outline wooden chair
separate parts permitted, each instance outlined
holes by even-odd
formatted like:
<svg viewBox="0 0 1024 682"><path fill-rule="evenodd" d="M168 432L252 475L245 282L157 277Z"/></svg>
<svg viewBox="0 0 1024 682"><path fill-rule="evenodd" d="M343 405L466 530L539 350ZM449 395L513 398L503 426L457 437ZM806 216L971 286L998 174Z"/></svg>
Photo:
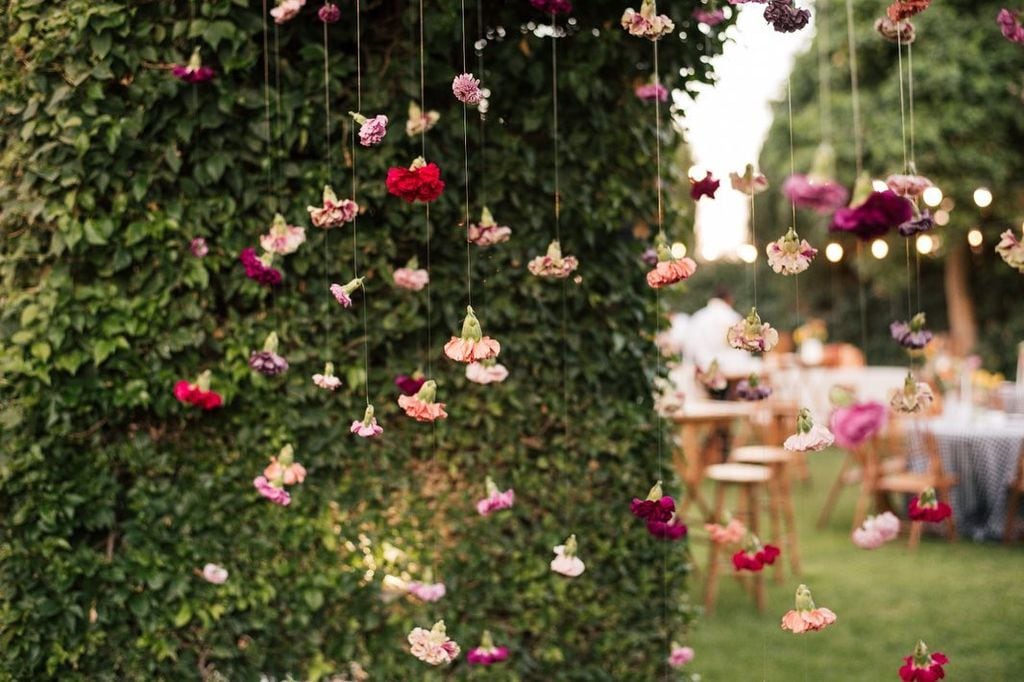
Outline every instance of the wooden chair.
<svg viewBox="0 0 1024 682"><path fill-rule="evenodd" d="M1014 479L1009 485L1009 495L1007 501L1003 540L1004 543L1011 543L1014 538L1014 533L1022 495L1024 492L1024 448L1022 448L1018 462L1017 472Z"/></svg>
<svg viewBox="0 0 1024 682"><path fill-rule="evenodd" d="M770 542L783 549L789 561L792 573L798 576L800 571L799 562L798 538L790 483L791 471L796 462L795 454L777 446L753 445L736 448L730 455L730 461L747 464L766 466L772 474L768 484L769 521L771 528ZM783 561L774 563L776 583L781 583L783 578Z"/></svg>

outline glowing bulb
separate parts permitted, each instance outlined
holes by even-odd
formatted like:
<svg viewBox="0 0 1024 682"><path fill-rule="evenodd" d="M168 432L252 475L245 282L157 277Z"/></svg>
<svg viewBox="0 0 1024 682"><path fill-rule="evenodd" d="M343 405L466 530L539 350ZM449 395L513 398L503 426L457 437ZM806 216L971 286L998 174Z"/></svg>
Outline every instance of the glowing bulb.
<svg viewBox="0 0 1024 682"><path fill-rule="evenodd" d="M757 258L757 248L751 244L742 244L736 248L736 255L743 261L747 263L754 263Z"/></svg>
<svg viewBox="0 0 1024 682"><path fill-rule="evenodd" d="M842 259L844 252L843 248L839 243L831 242L826 246L825 253L826 257L829 261L834 263L838 262Z"/></svg>
<svg viewBox="0 0 1024 682"><path fill-rule="evenodd" d="M969 231L967 237L968 242L970 246L976 248L981 246L983 242L983 234L979 229L975 228Z"/></svg>
<svg viewBox="0 0 1024 682"><path fill-rule="evenodd" d="M889 251L888 243L881 239L875 239L871 245L871 254L877 259L882 259L886 257Z"/></svg>
<svg viewBox="0 0 1024 682"><path fill-rule="evenodd" d="M934 213L934 220L935 224L940 226L944 226L948 224L950 220L950 216L948 212L940 209Z"/></svg>
<svg viewBox="0 0 1024 682"><path fill-rule="evenodd" d="M879 192L885 192L888 188L887 184L881 180L872 180L872 186L873 190Z"/></svg>
<svg viewBox="0 0 1024 682"><path fill-rule="evenodd" d="M671 247L671 253L673 258L677 259L681 259L685 257L687 253L687 249L684 243L680 242L674 242Z"/></svg>
<svg viewBox="0 0 1024 682"><path fill-rule="evenodd" d="M974 201L979 208L986 208L991 204L993 199L991 191L986 188L982 187L974 190L973 197Z"/></svg>
<svg viewBox="0 0 1024 682"><path fill-rule="evenodd" d="M689 168L688 173L688 178L699 179L704 178L706 174L705 168L699 165L694 165Z"/></svg>
<svg viewBox="0 0 1024 682"><path fill-rule="evenodd" d="M931 253L934 247L934 241L930 235L922 234L917 237L916 246L917 251L921 254L927 254Z"/></svg>
<svg viewBox="0 0 1024 682"><path fill-rule="evenodd" d="M925 189L922 195L925 203L931 207L935 207L939 205L943 198L943 193L938 187L932 186Z"/></svg>

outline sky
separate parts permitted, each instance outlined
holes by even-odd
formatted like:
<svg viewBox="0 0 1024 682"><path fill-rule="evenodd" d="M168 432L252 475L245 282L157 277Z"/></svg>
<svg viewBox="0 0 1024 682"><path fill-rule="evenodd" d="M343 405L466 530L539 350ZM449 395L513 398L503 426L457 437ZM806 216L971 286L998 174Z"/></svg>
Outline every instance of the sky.
<svg viewBox="0 0 1024 682"><path fill-rule="evenodd" d="M705 85L694 89L695 101L685 93L675 92L676 102L686 111L682 121L695 165L690 176L702 177L706 168L722 183L715 199L700 199L696 215L698 260L736 259L738 247L749 242L749 201L746 196L732 189L728 177L730 171L742 173L747 162L755 164L772 121L771 102L785 98L787 79L796 56L809 48L814 35L814 17L806 28L793 34L776 33L763 19L763 5L749 4L730 8L739 11L737 23L729 29L723 53L713 60L717 81L713 86ZM783 178L769 178L774 192Z"/></svg>

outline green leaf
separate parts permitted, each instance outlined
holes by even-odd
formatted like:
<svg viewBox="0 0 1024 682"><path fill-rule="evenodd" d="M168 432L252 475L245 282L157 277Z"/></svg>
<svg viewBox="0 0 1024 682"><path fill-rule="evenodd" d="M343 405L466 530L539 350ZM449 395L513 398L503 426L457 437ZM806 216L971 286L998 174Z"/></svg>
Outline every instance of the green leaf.
<svg viewBox="0 0 1024 682"><path fill-rule="evenodd" d="M185 626L192 619L192 610L190 606L187 602L183 602L180 607L173 620L174 626L180 628Z"/></svg>

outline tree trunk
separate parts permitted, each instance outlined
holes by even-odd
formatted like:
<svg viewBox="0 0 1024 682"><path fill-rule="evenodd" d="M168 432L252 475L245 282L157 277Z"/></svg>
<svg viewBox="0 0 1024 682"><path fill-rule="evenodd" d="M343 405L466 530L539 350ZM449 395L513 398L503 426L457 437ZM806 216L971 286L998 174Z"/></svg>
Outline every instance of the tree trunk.
<svg viewBox="0 0 1024 682"><path fill-rule="evenodd" d="M951 349L954 354L963 356L971 352L977 340L977 327L974 304L971 294L968 276L968 252L966 244L961 241L951 249L946 259L944 277L948 319L950 328Z"/></svg>

